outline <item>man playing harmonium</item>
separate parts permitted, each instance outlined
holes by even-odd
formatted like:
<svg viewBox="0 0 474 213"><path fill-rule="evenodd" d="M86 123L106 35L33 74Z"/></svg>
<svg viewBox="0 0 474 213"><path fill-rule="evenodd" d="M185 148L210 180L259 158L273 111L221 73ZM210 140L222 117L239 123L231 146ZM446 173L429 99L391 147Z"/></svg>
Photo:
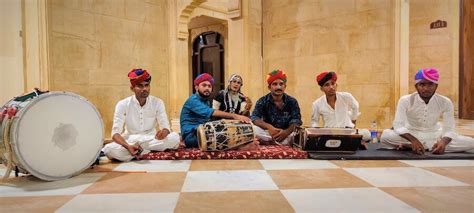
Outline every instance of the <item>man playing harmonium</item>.
<svg viewBox="0 0 474 213"><path fill-rule="evenodd" d="M474 152L474 138L459 135L454 132L455 125L454 120L453 104L450 99L437 93L436 90L438 86L439 74L436 69L429 68L419 70L415 76L415 87L417 92L401 97L398 103L393 128L384 130L381 136L381 143L385 148L398 149L409 149L418 154L422 154L428 150L435 154L442 154L445 152L461 152L465 151ZM442 116L443 120L442 125L438 122Z"/></svg>
<svg viewBox="0 0 474 213"><path fill-rule="evenodd" d="M243 85L243 81L241 75L233 74L229 79L229 84L226 89L220 91L214 99L213 102L213 109L220 110L225 112L234 113L246 116L250 116L250 111L252 104L251 100L247 97L241 93L241 88Z"/></svg>
<svg viewBox="0 0 474 213"><path fill-rule="evenodd" d="M289 145L292 141L296 127L302 125L300 110L297 100L285 93L287 78L286 74L280 70L274 70L267 75L268 88L271 92L262 97L257 101L251 117L255 125L255 130L257 138L262 142L266 143L275 142L285 145Z"/></svg>
<svg viewBox="0 0 474 213"><path fill-rule="evenodd" d="M114 142L107 144L102 150L108 158L123 161L129 161L138 156L141 151L162 151L168 149L175 149L178 147L180 140L179 134L170 131L170 127L164 104L162 100L156 97L150 95L150 88L151 76L146 70L138 69L134 69L128 73L131 84L130 88L135 94L118 102L115 109L112 131L112 138ZM157 132L156 127L157 122L161 129Z"/></svg>
<svg viewBox="0 0 474 213"><path fill-rule="evenodd" d="M180 118L181 133L185 142L186 147L199 147L197 133L198 126L207 122L211 120L211 116L216 117L232 119L238 120L245 123L251 123L251 121L248 117L237 114L225 112L218 110L212 108L210 102L211 101L210 97L214 81L213 77L209 73L204 73L196 77L194 81L194 85L196 93L189 97L186 101L181 111Z"/></svg>
<svg viewBox="0 0 474 213"><path fill-rule="evenodd" d="M321 116L323 120L323 127L328 128L355 128L356 120L360 114L359 109L359 104L355 98L349 92L337 92L337 74L334 72L323 72L316 76L316 80L321 90L325 94L313 102L312 109L311 127L320 127L319 122ZM363 136L362 140L369 141L371 138L369 130L365 129L359 129L357 133Z"/></svg>

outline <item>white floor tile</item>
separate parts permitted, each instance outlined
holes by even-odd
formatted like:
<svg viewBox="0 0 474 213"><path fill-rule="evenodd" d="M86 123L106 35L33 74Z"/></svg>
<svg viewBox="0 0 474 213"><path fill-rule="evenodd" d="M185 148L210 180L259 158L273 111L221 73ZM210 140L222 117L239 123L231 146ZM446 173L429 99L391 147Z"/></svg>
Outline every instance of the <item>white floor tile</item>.
<svg viewBox="0 0 474 213"><path fill-rule="evenodd" d="M464 186L469 185L459 181L443 176L428 171L420 168L411 167L407 167L401 168L343 168L348 172L356 176L377 187L411 187L434 186Z"/></svg>
<svg viewBox="0 0 474 213"><path fill-rule="evenodd" d="M266 171L260 170L240 170L236 171L188 171L182 190L184 192L213 191L235 191L258 190L277 190L278 188Z"/></svg>
<svg viewBox="0 0 474 213"><path fill-rule="evenodd" d="M176 206L179 197L179 193L131 193L129 194L103 194L79 195L75 197L70 201L56 211L57 212L173 212Z"/></svg>
<svg viewBox="0 0 474 213"><path fill-rule="evenodd" d="M31 177L22 177L22 181L15 183L5 183L0 186L0 197L17 196L40 196L63 195L75 195L80 193L84 190L90 186L96 181L102 177L106 173L84 173L79 175L65 180L50 182L43 181L30 176Z"/></svg>
<svg viewBox="0 0 474 213"><path fill-rule="evenodd" d="M279 160L275 159L276 160L260 160L261 163L266 170L279 170L300 169L322 169L335 168L339 168L338 166L326 160L321 160L303 159L299 160L297 159L291 160L287 159L283 160Z"/></svg>
<svg viewBox="0 0 474 213"><path fill-rule="evenodd" d="M470 166L474 166L474 160L401 160L399 161L409 165L417 167L457 167Z"/></svg>
<svg viewBox="0 0 474 213"><path fill-rule="evenodd" d="M292 190L280 190L292 206L296 212L378 212L382 212L386 213L391 212L418 212L418 210L388 194L376 188L341 188L337 189L314 189Z"/></svg>
<svg viewBox="0 0 474 213"><path fill-rule="evenodd" d="M116 171L136 171L157 172L184 172L188 171L190 166L191 162L190 160L144 160L140 161L135 161L122 163L113 169Z"/></svg>

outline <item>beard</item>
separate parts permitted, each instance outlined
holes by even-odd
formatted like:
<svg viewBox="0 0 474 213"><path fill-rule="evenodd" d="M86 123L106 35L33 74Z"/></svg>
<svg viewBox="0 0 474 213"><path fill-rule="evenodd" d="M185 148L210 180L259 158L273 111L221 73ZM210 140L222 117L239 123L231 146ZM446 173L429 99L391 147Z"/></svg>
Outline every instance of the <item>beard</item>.
<svg viewBox="0 0 474 213"><path fill-rule="evenodd" d="M198 90L198 94L202 97L205 98L209 98L211 94L209 91L207 95L206 94L201 92L201 91Z"/></svg>

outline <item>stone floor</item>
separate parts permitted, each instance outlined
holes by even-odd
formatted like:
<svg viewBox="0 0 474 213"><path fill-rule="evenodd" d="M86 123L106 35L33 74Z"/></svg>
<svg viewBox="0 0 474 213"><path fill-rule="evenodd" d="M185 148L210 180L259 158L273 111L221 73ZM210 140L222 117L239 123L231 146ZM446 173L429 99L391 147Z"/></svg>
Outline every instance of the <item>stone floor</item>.
<svg viewBox="0 0 474 213"><path fill-rule="evenodd" d="M63 181L45 182L30 176L10 177L0 184L0 212L187 212L383 212L474 212L474 160L425 160L355 161L329 161L309 160L201 160L169 161L137 161L126 163L115 163L104 160L102 164L75 177ZM474 121L458 120L458 131L468 135L474 136ZM5 168L0 166L0 176L5 172Z"/></svg>

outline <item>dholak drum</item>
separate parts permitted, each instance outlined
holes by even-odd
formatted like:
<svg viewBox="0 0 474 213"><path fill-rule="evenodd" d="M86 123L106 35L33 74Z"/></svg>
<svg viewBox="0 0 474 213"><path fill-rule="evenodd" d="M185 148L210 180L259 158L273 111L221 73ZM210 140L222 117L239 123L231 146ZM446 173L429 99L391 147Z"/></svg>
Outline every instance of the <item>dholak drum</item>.
<svg viewBox="0 0 474 213"><path fill-rule="evenodd" d="M354 153L361 146L362 135L358 134L356 129L336 128L298 128L295 139L294 147L310 152L337 152Z"/></svg>
<svg viewBox="0 0 474 213"><path fill-rule="evenodd" d="M18 97L9 101L0 109L2 122L0 128L1 144L5 146L6 152L2 155L3 161L7 166L6 178L13 166L22 173L28 173L44 180L51 181L65 179L80 173L91 166L95 161L103 144L103 123L100 115L94 105L81 96L67 92L49 92L37 96L29 94L30 98Z"/></svg>
<svg viewBox="0 0 474 213"><path fill-rule="evenodd" d="M255 136L252 124L248 124L235 120L222 120L208 122L204 124L199 126L197 130L198 142L199 146L202 151L219 151L231 149L252 142Z"/></svg>

